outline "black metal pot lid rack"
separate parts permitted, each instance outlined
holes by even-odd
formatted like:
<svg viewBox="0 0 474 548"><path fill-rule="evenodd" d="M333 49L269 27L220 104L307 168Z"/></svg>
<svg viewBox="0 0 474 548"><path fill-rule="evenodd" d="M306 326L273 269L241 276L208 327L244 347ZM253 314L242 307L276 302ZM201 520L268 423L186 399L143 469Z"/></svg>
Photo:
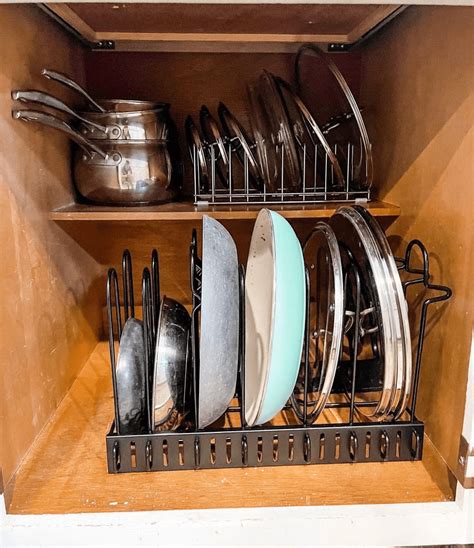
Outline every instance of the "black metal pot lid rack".
<svg viewBox="0 0 474 548"><path fill-rule="evenodd" d="M235 399L225 414L240 426L199 430L195 419L198 415L199 333L201 263L197 250L197 235L193 230L190 252L190 270L192 295L190 375L185 375L190 385L184 390L191 395L190 410L186 419L176 431L151 432L151 407L148 396L148 431L140 434L119 434L118 425L116 353L125 321L135 315L132 263L129 251L124 250L120 283L116 269L109 269L107 281L107 302L110 352L115 408L115 418L106 437L108 472L114 473L242 467L279 466L315 464L422 460L424 424L416 418L416 406L429 305L450 299L452 293L448 287L430 283L429 256L424 245L418 239L410 242L402 259L397 259L398 269L409 274L403 284L405 295L409 287L418 286L425 291L421 306L413 378L413 390L409 409L396 421L371 422L358 411L358 406L372 403L356 401L358 391L378 391L381 381L377 374L358 374L358 370L375 370L363 366L365 361L358 357L358 336L353 337L348 359L340 361L331 395L339 395L336 401L328 401L325 408L347 413L347 422L310 424L309 414L311 382L308 376L310 329L309 314L310 278L307 271L306 279L308 296L302 370L295 393L282 412L291 418L285 426L265 425L251 428L246 426L245 419L244 319L244 268L240 266L240 312L239 372ZM157 250L152 250L151 269L145 267L142 278L143 327L145 355L145 370L149 371L154 359L160 301L159 262ZM344 275L355 280L355 301L351 303L354 333L359 333L363 317L360 275L355 264ZM421 257L421 268L414 268L415 256ZM150 374L146 378L146 391L150 394Z"/></svg>

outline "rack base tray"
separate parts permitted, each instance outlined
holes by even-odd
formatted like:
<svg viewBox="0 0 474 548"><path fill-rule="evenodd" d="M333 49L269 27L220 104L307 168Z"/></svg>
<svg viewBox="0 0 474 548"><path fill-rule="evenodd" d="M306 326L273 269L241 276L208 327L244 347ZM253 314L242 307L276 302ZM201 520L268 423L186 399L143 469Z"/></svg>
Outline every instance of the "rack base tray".
<svg viewBox="0 0 474 548"><path fill-rule="evenodd" d="M113 407L108 342L97 346L49 423L41 432L14 479L6 488L6 498L9 503L9 514L54 514L191 509L330 505L432 502L451 500L454 491L445 481L449 474L445 464L430 441L425 436L422 461L408 462L370 462L359 465L345 464L318 466L259 467L189 470L166 473L108 474L104 455L104 434L110 426Z"/></svg>
<svg viewBox="0 0 474 548"><path fill-rule="evenodd" d="M232 429L204 432L163 432L154 434L130 435L117 435L113 433L113 426L107 438L108 472L113 473L178 470L300 465L421 460L424 428L422 422L412 423L383 424L369 423L350 425L338 424L329 426L260 428L251 430Z"/></svg>

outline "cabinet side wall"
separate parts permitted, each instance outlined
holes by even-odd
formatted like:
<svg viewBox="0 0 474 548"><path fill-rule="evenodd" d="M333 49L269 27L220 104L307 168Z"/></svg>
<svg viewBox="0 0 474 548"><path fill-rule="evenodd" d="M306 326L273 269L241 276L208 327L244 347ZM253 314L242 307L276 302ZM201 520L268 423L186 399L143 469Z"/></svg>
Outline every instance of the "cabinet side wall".
<svg viewBox="0 0 474 548"><path fill-rule="evenodd" d="M8 482L37 435L61 400L95 345L100 309L96 304L98 269L97 263L73 240L55 224L47 220L51 208L73 201L68 140L49 129L14 121L11 116L12 103L10 95L12 89L44 89L69 101L77 100L74 95L69 96L60 85L49 82L40 75L42 67L55 68L83 81L83 47L72 40L34 5L5 5L0 8L0 200L1 282L0 289L1 311L0 424L1 428L0 459L4 485Z"/></svg>
<svg viewBox="0 0 474 548"><path fill-rule="evenodd" d="M376 188L379 197L401 206L402 215L389 229L395 249L400 255L411 238L420 238L429 249L434 283L445 283L453 289L454 295L450 302L430 309L422 368L417 415L426 422L428 434L452 470L456 469L463 418L473 312L473 175L473 102L474 76L472 40L474 33L474 10L470 8L444 7L411 7L365 46L362 55L362 103L365 107L376 163ZM411 302L418 302L416 292L412 289Z"/></svg>

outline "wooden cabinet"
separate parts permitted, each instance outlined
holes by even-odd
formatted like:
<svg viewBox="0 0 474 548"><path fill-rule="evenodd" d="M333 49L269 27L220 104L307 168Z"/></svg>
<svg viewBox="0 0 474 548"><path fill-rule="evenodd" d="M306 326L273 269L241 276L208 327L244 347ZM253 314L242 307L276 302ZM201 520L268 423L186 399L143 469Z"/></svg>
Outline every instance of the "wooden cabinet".
<svg viewBox="0 0 474 548"><path fill-rule="evenodd" d="M447 6L351 5L209 5L77 3L47 5L48 14L35 5L0 5L0 127L2 279L2 428L1 460L5 497L11 514L106 512L144 510L437 502L453 500L465 403L472 324L473 227L472 142L472 8ZM104 437L113 414L109 367L102 322L106 268L119 264L122 249L130 248L138 270L147 262L152 245L161 249L163 292L189 304L187 254L192 227L199 227L204 211L222 220L236 238L241 262L245 260L256 207L195 207L191 201L152 207L120 208L78 205L71 182L69 143L59 135L10 119L12 88L41 88L57 93L59 89L39 76L44 66L72 74L97 97L121 96L169 101L179 128L186 114L197 112L203 102L214 108L220 99L232 106L239 117L246 114L245 82L266 67L291 80L296 47L303 42L350 44L362 38L359 45L333 55L364 108L375 156L375 197L369 208L386 226L395 252L401 254L409 239L421 238L431 253L433 277L454 288L452 302L438 307L430 318L420 386L419 415L426 425L426 444L423 462L208 471L115 476L106 473ZM329 217L338 205L286 206L278 208L292 223L300 236L307 234L316 219ZM90 44L85 45L49 15L62 19ZM78 99L61 89L62 96L74 102Z"/></svg>

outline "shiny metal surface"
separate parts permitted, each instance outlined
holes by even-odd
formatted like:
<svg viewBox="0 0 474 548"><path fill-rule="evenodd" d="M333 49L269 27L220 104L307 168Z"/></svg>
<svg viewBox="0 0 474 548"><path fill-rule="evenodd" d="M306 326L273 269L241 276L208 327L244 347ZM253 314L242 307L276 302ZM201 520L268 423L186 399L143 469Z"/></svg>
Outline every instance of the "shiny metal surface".
<svg viewBox="0 0 474 548"><path fill-rule="evenodd" d="M370 230L365 222L357 212L352 207L340 207L328 222L335 232L340 245L344 246L352 252L364 278L369 292L367 304L372 311L381 334L380 338L383 347L379 349L382 360L382 386L379 394L374 393L377 397L377 404L374 409L356 405L359 412L376 420L383 420L389 414L393 391L396 386L397 362L397 341L391 316L391 307L388 295L389 288L385 274L379 250Z"/></svg>
<svg viewBox="0 0 474 548"><path fill-rule="evenodd" d="M362 143L364 166L364 175L361 174L359 183L362 188L371 188L373 179L373 165L372 148L364 121L359 107L352 92L340 71L329 55L325 54L316 44L304 44L299 49L295 61L295 78L297 85L297 89L301 90L300 60L306 54L311 54L315 56L324 63L333 76L346 100L349 105L356 123ZM317 104L313 108L318 109Z"/></svg>
<svg viewBox="0 0 474 548"><path fill-rule="evenodd" d="M288 102L292 102L299 113L305 129L306 133L309 137L313 147L321 145L334 170L334 175L337 181L337 186L344 187L344 176L336 156L329 145L322 130L318 125L303 101L292 89L290 85L284 80L280 78L275 78L282 91L283 96L286 101L287 108L289 107ZM292 120L294 128L296 120ZM320 163L324 166L324 161ZM332 127L338 127L333 125Z"/></svg>
<svg viewBox="0 0 474 548"><path fill-rule="evenodd" d="M11 95L13 100L24 102L26 103L31 102L57 110L77 119L101 132L104 132L108 131L106 127L88 119L75 112L73 109L57 98L49 94L35 90L14 90Z"/></svg>
<svg viewBox="0 0 474 548"><path fill-rule="evenodd" d="M198 427L203 428L217 420L226 410L235 394L238 365L239 339L239 282L237 250L233 238L221 223L210 217L204 215L203 222L202 276L200 344L199 397L199 408Z"/></svg>
<svg viewBox="0 0 474 548"><path fill-rule="evenodd" d="M105 109L94 100L83 87L66 75L50 69L44 69L42 70L41 74L48 79L58 82L72 89L81 94L96 111L101 112L105 112Z"/></svg>
<svg viewBox="0 0 474 548"><path fill-rule="evenodd" d="M165 296L162 300L159 316L152 388L152 419L154 431L172 430L178 427L185 415L185 391L187 384L190 380L189 375L190 343L190 316L186 309L178 302Z"/></svg>
<svg viewBox="0 0 474 548"><path fill-rule="evenodd" d="M215 147L215 167L220 180L224 186L228 188L229 184L228 176L227 176L229 161L229 156L219 126L207 107L203 105L200 110L200 115L199 115L201 130L208 146L210 145Z"/></svg>
<svg viewBox="0 0 474 548"><path fill-rule="evenodd" d="M160 108L164 103L151 101L139 100L115 99L101 99L96 102L108 112L120 112L141 111L155 109Z"/></svg>
<svg viewBox="0 0 474 548"><path fill-rule="evenodd" d="M412 376L413 372L412 361L412 353L410 327L408 315L408 306L405 297L403 288L397 266L384 232L375 218L365 208L356 205L354 208L364 219L373 233L380 247L382 257L387 269L387 274L391 282L391 294L395 300L394 317L394 321L401 334L402 348L402 353L398 361L397 384L397 390L394 396L392 404L392 412L396 420L404 411L411 393Z"/></svg>
<svg viewBox="0 0 474 548"><path fill-rule="evenodd" d="M268 71L264 70L261 74L259 80L259 90L261 95L262 103L268 114L268 119L270 123L272 139L276 146L283 149L283 162L279 167L279 171L283 170L283 177L286 187L295 190L302 188L302 177L299 153L298 153L296 140L290 125L290 121L275 76Z"/></svg>
<svg viewBox="0 0 474 548"><path fill-rule="evenodd" d="M116 372L117 394L120 428L121 434L130 434L143 433L147 431L147 421L145 375L145 351L143 335L143 322L130 317L125 324L120 341Z"/></svg>
<svg viewBox="0 0 474 548"><path fill-rule="evenodd" d="M103 150L93 143L90 142L63 120L45 112L30 110L12 110L12 117L15 119L27 122L35 122L60 131L64 133L84 150L88 155L92 152L104 159L108 156Z"/></svg>
<svg viewBox="0 0 474 548"><path fill-rule="evenodd" d="M186 137L192 162L197 161L198 167L197 171L198 173L198 181L199 190L206 193L209 189L209 180L210 180L206 154L202 137L191 116L187 116L185 122L185 129Z"/></svg>
<svg viewBox="0 0 474 548"><path fill-rule="evenodd" d="M271 191L275 191L278 185L279 167L278 148L279 144L274 135L265 103L259 87L249 85L247 88L250 110L251 127L260 171L266 186Z"/></svg>
<svg viewBox="0 0 474 548"><path fill-rule="evenodd" d="M241 164L248 173L250 182L255 189L259 191L264 191L264 185L259 165L252 151L253 143L244 128L238 120L221 101L218 106L218 115L225 133L228 139L235 144L235 150Z"/></svg>
<svg viewBox="0 0 474 548"><path fill-rule="evenodd" d="M167 144L159 141L131 141L127 142L111 141L101 141L100 146L107 155L108 159L104 160L95 154L85 154L80 150L75 150L73 171L75 184L80 194L89 200L102 203L129 204L164 203L176 198L176 192L172 183L172 166Z"/></svg>
<svg viewBox="0 0 474 548"><path fill-rule="evenodd" d="M327 223L321 221L317 223L305 242L303 248L305 263L309 266L310 284L316 310L310 316L313 352L314 360L311 364L315 377L319 379L314 401L310 409L310 420L314 421L323 410L331 391L341 353L342 338L344 329L344 288L342 262L338 242L333 230Z"/></svg>
<svg viewBox="0 0 474 548"><path fill-rule="evenodd" d="M97 203L130 205L168 202L175 198L177 193L177 183L173 177L173 170L168 145L165 141L90 141L62 120L54 116L40 112L26 110L12 112L15 118L30 122L37 122L65 133L82 148L74 151L73 166L74 181L78 191L84 198Z"/></svg>
<svg viewBox="0 0 474 548"><path fill-rule="evenodd" d="M86 138L93 140L167 140L169 137L169 129L168 125L169 115L169 105L164 103L157 108L150 110L123 112L108 112L104 113L92 112L80 112L80 117L89 121L85 124L81 123L79 130ZM91 127L90 122L106 128L104 131L95 127Z"/></svg>

